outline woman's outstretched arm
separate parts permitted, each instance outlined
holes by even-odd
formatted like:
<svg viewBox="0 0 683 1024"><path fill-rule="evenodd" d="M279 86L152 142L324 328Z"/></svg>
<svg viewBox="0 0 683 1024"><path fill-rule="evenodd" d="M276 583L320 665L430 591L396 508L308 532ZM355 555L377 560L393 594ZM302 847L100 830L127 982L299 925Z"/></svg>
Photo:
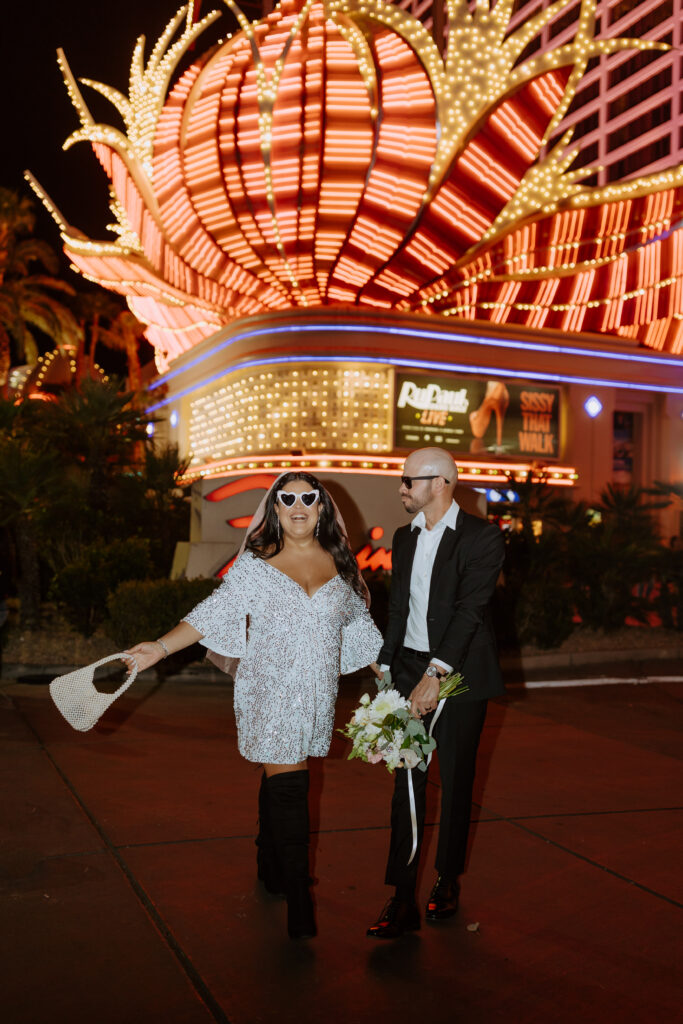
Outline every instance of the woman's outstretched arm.
<svg viewBox="0 0 683 1024"><path fill-rule="evenodd" d="M138 671L142 671L154 665L165 657L187 647L201 639L203 635L187 622L182 621L156 641L148 641L139 643L124 652L135 660L138 667Z"/></svg>

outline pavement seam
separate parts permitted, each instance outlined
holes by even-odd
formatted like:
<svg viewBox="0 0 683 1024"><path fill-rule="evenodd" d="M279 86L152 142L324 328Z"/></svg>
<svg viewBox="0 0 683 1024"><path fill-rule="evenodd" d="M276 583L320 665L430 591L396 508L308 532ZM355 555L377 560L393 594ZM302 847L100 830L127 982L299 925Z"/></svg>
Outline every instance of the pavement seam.
<svg viewBox="0 0 683 1024"><path fill-rule="evenodd" d="M632 808L586 811L549 812L540 814L512 815L504 818L500 816L502 820L513 821L520 821L542 819L557 819L577 817L594 817L610 815L669 812L674 811L683 811L683 806L672 806L670 807L656 807Z"/></svg>
<svg viewBox="0 0 683 1024"><path fill-rule="evenodd" d="M197 996L217 1024L232 1024L188 955L184 950L157 909L146 891L107 834L78 793L68 777L56 761L31 723L15 705L15 708L35 737L41 749L68 790L102 841L106 849L121 871L145 912L175 958Z"/></svg>
<svg viewBox="0 0 683 1024"><path fill-rule="evenodd" d="M519 820L502 818L501 821L506 821L513 826L542 841L596 868L665 902L683 910L683 903L679 902L624 875L607 866L556 841L522 824Z"/></svg>
<svg viewBox="0 0 683 1024"><path fill-rule="evenodd" d="M496 822L507 822L511 823L547 819L558 819L615 815L658 813L669 813L673 811L683 811L683 805L665 807L645 807L587 811L550 812L538 814L506 816L490 811L484 815L472 819L473 824ZM193 836L181 839L138 842L120 844L115 849L122 850L161 847L197 843L229 842L235 840L253 840L253 833L210 836ZM390 825L371 825L367 826L350 826L311 830L311 835L330 835L340 833L390 831ZM425 823L424 828L438 827L439 820Z"/></svg>

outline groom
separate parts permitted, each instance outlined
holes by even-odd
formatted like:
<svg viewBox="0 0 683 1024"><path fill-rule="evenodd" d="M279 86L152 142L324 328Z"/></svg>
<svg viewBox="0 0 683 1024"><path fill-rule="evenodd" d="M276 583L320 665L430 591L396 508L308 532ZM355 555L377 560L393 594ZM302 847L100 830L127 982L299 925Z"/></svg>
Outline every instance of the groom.
<svg viewBox="0 0 683 1024"><path fill-rule="evenodd" d="M454 915L458 907L459 877L464 872L477 750L489 699L504 693L490 617L489 606L504 559L503 535L496 526L463 511L453 499L458 467L444 449L428 448L413 452L405 461L399 494L405 510L414 516L410 524L397 529L393 539L393 564L388 623L383 646L377 659L382 670L391 667L392 685L411 701L411 709L428 731L438 702L440 676L452 670L462 672L468 690L461 695L447 699L434 729L441 779L441 813L436 859L437 878L427 902L425 917L435 922ZM385 881L396 890L367 934L375 939L391 939L421 926L415 891L424 820L427 772L412 770L418 832L418 850L409 865L413 842L407 770L396 770L391 813L391 839Z"/></svg>

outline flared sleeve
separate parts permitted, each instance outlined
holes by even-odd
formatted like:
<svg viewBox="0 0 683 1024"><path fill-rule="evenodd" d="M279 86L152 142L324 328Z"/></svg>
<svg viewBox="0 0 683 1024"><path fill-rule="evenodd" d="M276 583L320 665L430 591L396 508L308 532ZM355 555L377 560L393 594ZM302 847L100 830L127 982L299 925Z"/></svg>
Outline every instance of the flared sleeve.
<svg viewBox="0 0 683 1024"><path fill-rule="evenodd" d="M182 619L203 635L199 642L211 651L229 658L241 659L246 654L247 634L246 628L249 598L249 594L252 588L254 571L253 556L248 552L239 557L223 579L221 585L207 598L201 602Z"/></svg>
<svg viewBox="0 0 683 1024"><path fill-rule="evenodd" d="M354 591L349 590L348 620L342 628L342 639L340 657L340 674L346 674L359 670L375 661L382 645L382 636L374 623L364 602Z"/></svg>

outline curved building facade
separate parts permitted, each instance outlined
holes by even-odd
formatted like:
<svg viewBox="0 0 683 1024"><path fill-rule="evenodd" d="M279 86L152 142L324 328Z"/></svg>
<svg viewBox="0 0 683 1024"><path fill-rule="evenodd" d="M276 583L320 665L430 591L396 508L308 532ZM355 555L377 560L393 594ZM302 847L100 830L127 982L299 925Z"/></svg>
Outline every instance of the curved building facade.
<svg viewBox="0 0 683 1024"><path fill-rule="evenodd" d="M562 126L582 80L598 59L623 52L650 53L654 42L598 35L595 0L584 0L558 46L539 47L562 5L515 15L511 4L446 2L442 49L416 16L385 0L286 0L259 22L249 22L232 2L241 30L198 57L186 57L219 10L195 21L193 2L179 12L146 58L143 36L135 49L128 97L92 80L80 80L114 103L125 129L95 122L63 53L59 63L82 125L67 142L89 141L111 184L115 234L107 241L88 239L65 220L37 182L32 183L60 224L65 249L77 271L125 296L155 348L159 375L151 389L150 410L168 415L168 433L190 459L189 475L199 483L195 543L235 545L254 496L241 478L256 473L262 486L282 467L303 465L334 478L355 507L358 539L390 530L398 513L395 480L406 451L424 444L444 445L455 454L477 507L530 471L590 499L606 484L680 479L683 311L683 166L608 184L590 184L590 168L575 166L577 149ZM226 532L220 541L206 538L203 523L219 506ZM217 561L205 546L201 571Z"/></svg>

